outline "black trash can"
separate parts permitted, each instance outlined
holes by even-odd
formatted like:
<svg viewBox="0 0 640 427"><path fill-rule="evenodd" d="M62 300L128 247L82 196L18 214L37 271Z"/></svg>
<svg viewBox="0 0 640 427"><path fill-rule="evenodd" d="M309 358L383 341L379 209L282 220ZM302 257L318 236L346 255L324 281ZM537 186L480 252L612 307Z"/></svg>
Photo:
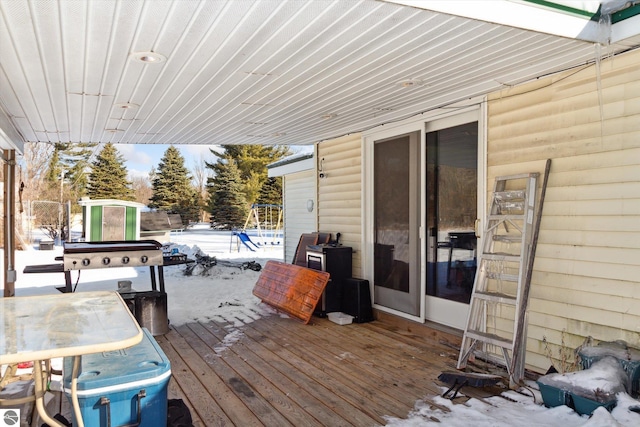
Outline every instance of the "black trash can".
<svg viewBox="0 0 640 427"><path fill-rule="evenodd" d="M362 323L374 321L371 299L370 289L368 280L353 278L348 278L343 281L341 307L341 311L354 317L353 323Z"/></svg>

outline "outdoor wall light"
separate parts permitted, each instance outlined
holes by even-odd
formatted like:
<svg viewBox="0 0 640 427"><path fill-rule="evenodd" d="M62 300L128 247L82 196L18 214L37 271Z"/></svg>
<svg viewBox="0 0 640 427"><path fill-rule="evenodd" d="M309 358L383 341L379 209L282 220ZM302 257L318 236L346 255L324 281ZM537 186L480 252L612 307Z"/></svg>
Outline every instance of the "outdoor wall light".
<svg viewBox="0 0 640 427"><path fill-rule="evenodd" d="M327 176L326 172L324 172L324 157L320 160L318 170L318 175L321 180Z"/></svg>
<svg viewBox="0 0 640 427"><path fill-rule="evenodd" d="M308 212L312 212L314 207L314 201L312 199L308 199L306 203L306 208Z"/></svg>

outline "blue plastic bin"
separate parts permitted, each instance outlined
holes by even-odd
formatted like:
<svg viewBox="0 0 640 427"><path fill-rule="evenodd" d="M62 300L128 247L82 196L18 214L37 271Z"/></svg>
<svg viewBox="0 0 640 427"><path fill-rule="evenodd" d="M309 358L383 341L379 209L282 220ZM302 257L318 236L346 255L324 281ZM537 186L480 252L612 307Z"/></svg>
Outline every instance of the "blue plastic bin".
<svg viewBox="0 0 640 427"><path fill-rule="evenodd" d="M537 383L543 399L544 405L550 408L565 405L573 409L573 407L571 399L571 395L565 390L554 386L545 384L538 381Z"/></svg>
<svg viewBox="0 0 640 427"><path fill-rule="evenodd" d="M85 426L104 427L115 426L134 424L140 419L140 427L150 427L167 426L167 390L171 375L170 362L149 331L143 327L144 336L142 342L135 346L121 351L87 355L82 357L81 370L77 385L79 405ZM63 376L65 393L70 400L72 364L73 358L64 358ZM74 418L73 425L77 424Z"/></svg>
<svg viewBox="0 0 640 427"><path fill-rule="evenodd" d="M612 396L611 399L604 402L599 402L599 401L581 396L575 393L571 393L571 399L573 403L574 409L578 414L583 415L591 415L598 407L603 406L610 412L614 409L617 403L615 396Z"/></svg>

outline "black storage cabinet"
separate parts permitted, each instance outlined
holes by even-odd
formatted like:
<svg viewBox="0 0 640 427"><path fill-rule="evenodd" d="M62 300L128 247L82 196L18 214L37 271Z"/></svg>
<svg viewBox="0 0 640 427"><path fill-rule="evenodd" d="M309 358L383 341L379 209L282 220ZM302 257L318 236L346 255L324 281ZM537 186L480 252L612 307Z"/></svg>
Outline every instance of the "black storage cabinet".
<svg viewBox="0 0 640 427"><path fill-rule="evenodd" d="M327 313L334 312L340 312L342 308L342 291L343 281L351 277L352 273L352 247L336 246L328 244L326 245L311 245L307 246L307 267L318 270L328 272L330 277L322 297L313 313L321 317L326 317Z"/></svg>

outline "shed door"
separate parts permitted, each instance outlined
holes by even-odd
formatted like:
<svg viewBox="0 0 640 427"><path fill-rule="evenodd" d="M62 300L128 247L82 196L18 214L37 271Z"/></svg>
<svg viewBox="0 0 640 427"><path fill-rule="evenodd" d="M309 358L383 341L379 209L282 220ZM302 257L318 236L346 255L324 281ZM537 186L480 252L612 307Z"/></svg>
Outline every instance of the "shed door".
<svg viewBox="0 0 640 427"><path fill-rule="evenodd" d="M125 240L125 238L126 208L122 206L105 206L103 209L103 228L102 237L103 241Z"/></svg>

